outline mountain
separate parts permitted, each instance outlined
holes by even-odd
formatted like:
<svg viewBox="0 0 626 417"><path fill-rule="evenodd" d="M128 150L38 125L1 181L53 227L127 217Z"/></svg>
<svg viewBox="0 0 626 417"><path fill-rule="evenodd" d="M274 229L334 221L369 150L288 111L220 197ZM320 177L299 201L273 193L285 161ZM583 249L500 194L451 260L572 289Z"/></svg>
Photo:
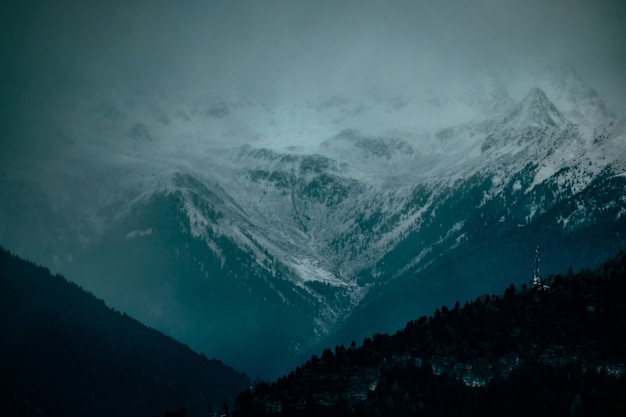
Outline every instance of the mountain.
<svg viewBox="0 0 626 417"><path fill-rule="evenodd" d="M351 415L501 415L524 416L537 414L558 415L622 415L626 410L626 399L622 396L626 385L626 256L622 251L619 256L604 263L600 268L544 278L541 286L516 288L512 283L502 295L480 295L475 300L439 308L431 315L410 321L404 328L391 335L378 333L364 339L362 346L336 346L334 351L326 348L320 356L314 355L306 363L270 384L263 381L237 398L232 416Z"/></svg>
<svg viewBox="0 0 626 417"><path fill-rule="evenodd" d="M69 95L50 113L66 111L56 125L67 143L57 157L20 164L18 159L0 168L0 193L9 197L0 203L0 242L13 251L57 270L117 308L211 356L217 357L255 376L276 377L324 345L347 343L378 331L390 331L452 299L463 299L470 294L492 292L509 282L526 282L532 269L532 250L540 244L548 272L594 265L625 245L626 121L614 118L581 78L565 68L541 77L517 100L499 81L486 88L468 88L458 101L459 118L440 117L454 97L431 97L425 91L385 100L333 97L272 107L240 97L205 94L186 98L162 96L124 100L104 92ZM421 127L427 116L437 119Z"/></svg>
<svg viewBox="0 0 626 417"><path fill-rule="evenodd" d="M0 407L2 415L81 416L111 416L161 415L168 410L178 410L184 407L190 416L206 415L221 408L224 402L232 402L236 394L250 385L248 377L217 360L196 353L186 346L126 315L110 309L100 300L58 275L52 276L48 270L23 260L2 249L0 253L0 330L3 342L0 347Z"/></svg>
<svg viewBox="0 0 626 417"><path fill-rule="evenodd" d="M517 105L509 115L504 119L504 123L510 126L520 128L536 127L541 128L549 126L551 127L562 128L568 123L564 117L541 89L534 87L528 94L519 105Z"/></svg>
<svg viewBox="0 0 626 417"><path fill-rule="evenodd" d="M493 291L496 283L505 284L496 277L506 277L516 283L527 282L529 268L528 251L533 241L545 249L545 264L550 272L570 266L582 267L580 260L587 259L589 264L597 264L601 252L608 255L613 248L623 245L624 218L623 213L624 178L623 174L624 148L617 140L603 142L600 135L589 137L578 127L567 126L559 129L550 124L518 128L509 126L507 118L492 129L481 146L481 154L466 167L467 176L451 184L442 181L434 198L432 188L423 188L416 205L424 210L421 224L410 230L374 265L360 274L362 280L374 278L379 288L369 293L351 315L337 340L344 343L368 331L372 333L378 329L392 330L397 321L415 316L426 306L435 309L439 300L462 299L468 292Z"/></svg>
<svg viewBox="0 0 626 417"><path fill-rule="evenodd" d="M553 74L542 86L557 103L568 119L580 124L594 124L600 121L607 122L615 118L615 114L607 107L600 96L581 76L570 64L562 64L557 66L552 67L549 72Z"/></svg>

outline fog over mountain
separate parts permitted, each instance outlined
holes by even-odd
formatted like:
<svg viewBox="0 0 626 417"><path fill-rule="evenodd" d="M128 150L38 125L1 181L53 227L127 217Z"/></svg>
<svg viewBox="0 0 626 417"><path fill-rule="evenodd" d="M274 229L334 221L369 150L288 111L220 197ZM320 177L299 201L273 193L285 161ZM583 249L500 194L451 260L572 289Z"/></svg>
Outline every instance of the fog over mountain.
<svg viewBox="0 0 626 417"><path fill-rule="evenodd" d="M212 1L9 1L0 4L0 245L71 279L137 319L253 375L276 375L318 344L392 329L455 298L461 299L526 278L525 262L537 243L546 246L547 263L559 273L570 264L590 265L612 255L624 242L624 186L626 166L626 2L602 0L496 1ZM504 264L516 273L503 277Z"/></svg>
<svg viewBox="0 0 626 417"><path fill-rule="evenodd" d="M414 124L440 126L468 120L467 109L451 106L469 87L489 88L494 79L506 86L514 100L520 100L535 83L537 65L569 63L594 87L613 109L624 114L626 55L624 20L626 7L622 1L503 1L482 0L478 2L352 1L189 1L182 3L166 1L116 1L6 2L2 7L2 146L24 142L14 130L41 123L62 96L75 89L98 88L121 100L130 96L137 106L147 107L157 94L171 95L185 101L198 94L241 96L272 106L338 96L401 102L409 97L441 97L442 107L424 109L410 118ZM38 144L56 149L64 140L37 131ZM62 124L73 123L72 115L62 110L53 119Z"/></svg>
<svg viewBox="0 0 626 417"><path fill-rule="evenodd" d="M571 65L615 113L626 114L626 55L624 19L626 7L622 1L515 1L445 2L314 1L188 1L184 3L134 0L130 1L84 2L7 1L2 6L0 126L0 153L6 170L45 165L74 153L81 162L92 158L73 145L106 141L108 145L125 145L128 139L99 128L92 112L98 105L105 117L168 118L166 111L175 107L178 114L197 111L208 100L214 103L213 113L232 116L216 130L212 124L196 121L149 134L153 141L139 152L171 153L171 145L192 155L217 146L255 142L279 148L317 144L347 128L364 130L373 134L389 131L422 132L467 122L484 113L480 105L497 95L517 102L542 80L547 68ZM267 112L225 109L225 100L253 104ZM319 108L331 109L320 116Z"/></svg>

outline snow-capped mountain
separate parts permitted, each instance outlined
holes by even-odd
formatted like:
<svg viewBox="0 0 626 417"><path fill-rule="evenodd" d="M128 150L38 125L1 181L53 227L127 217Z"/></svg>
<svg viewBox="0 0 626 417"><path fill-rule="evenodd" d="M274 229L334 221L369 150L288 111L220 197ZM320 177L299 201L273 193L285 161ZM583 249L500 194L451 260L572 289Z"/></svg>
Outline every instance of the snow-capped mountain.
<svg viewBox="0 0 626 417"><path fill-rule="evenodd" d="M1 205L0 242L9 249L58 270L115 306L208 354L263 376L281 373L313 346L335 340L344 344L372 332L391 330L446 303L529 279L535 245L541 245L547 271L596 263L625 245L626 224L626 121L613 119L599 97L575 73L565 71L552 82L541 80L516 103L502 86L468 90L458 106L474 109L443 128L441 120L423 129L410 115L445 105L447 101L417 94L385 102L336 98L272 107L244 98L201 96L190 98L157 97L147 105L128 99L87 94L66 97L61 103L72 123L63 128L68 141L61 160L44 162L37 172L5 169L0 185L3 193L14 197Z"/></svg>
<svg viewBox="0 0 626 417"><path fill-rule="evenodd" d="M553 74L550 78L550 82L546 82L544 88L558 105L562 112L572 121L581 124L592 124L600 122L607 122L615 118L615 114L609 110L597 92L589 85L582 78L571 65L564 64L557 67L550 69Z"/></svg>
<svg viewBox="0 0 626 417"><path fill-rule="evenodd" d="M541 89L534 87L524 99L503 121L506 126L515 129L526 129L531 127L538 128L553 127L557 129L562 129L569 123Z"/></svg>

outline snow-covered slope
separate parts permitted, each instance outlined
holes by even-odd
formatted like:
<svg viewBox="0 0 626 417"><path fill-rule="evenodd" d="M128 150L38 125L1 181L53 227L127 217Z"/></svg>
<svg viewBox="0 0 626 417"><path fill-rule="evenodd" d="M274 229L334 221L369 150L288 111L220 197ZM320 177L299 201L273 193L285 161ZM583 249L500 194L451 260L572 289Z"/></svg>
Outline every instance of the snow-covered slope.
<svg viewBox="0 0 626 417"><path fill-rule="evenodd" d="M455 299L524 279L526 260L536 244L552 245L553 267L597 261L624 245L626 202L626 121L613 118L598 96L567 66L554 76L541 78L516 103L500 83L465 89L454 106L450 97L417 93L385 100L334 97L271 107L246 98L221 95L135 98L86 91L60 99L57 123L67 140L60 157L31 165L15 163L2 171L2 193L16 198L1 206L0 242L8 248L66 274L112 304L207 353L266 376L284 370L306 350L336 335L338 341L403 325L406 320ZM457 116L437 120L447 108Z"/></svg>

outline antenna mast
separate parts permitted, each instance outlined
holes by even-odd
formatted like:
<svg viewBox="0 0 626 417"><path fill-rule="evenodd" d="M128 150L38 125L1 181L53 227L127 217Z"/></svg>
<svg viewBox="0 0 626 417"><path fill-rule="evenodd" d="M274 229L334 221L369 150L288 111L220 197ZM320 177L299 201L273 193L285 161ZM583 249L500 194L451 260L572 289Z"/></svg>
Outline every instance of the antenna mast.
<svg viewBox="0 0 626 417"><path fill-rule="evenodd" d="M534 275L533 282L534 288L539 289L543 289L543 287L541 277L539 271L539 263L540 259L539 254L539 246L537 246L536 249L536 262Z"/></svg>

